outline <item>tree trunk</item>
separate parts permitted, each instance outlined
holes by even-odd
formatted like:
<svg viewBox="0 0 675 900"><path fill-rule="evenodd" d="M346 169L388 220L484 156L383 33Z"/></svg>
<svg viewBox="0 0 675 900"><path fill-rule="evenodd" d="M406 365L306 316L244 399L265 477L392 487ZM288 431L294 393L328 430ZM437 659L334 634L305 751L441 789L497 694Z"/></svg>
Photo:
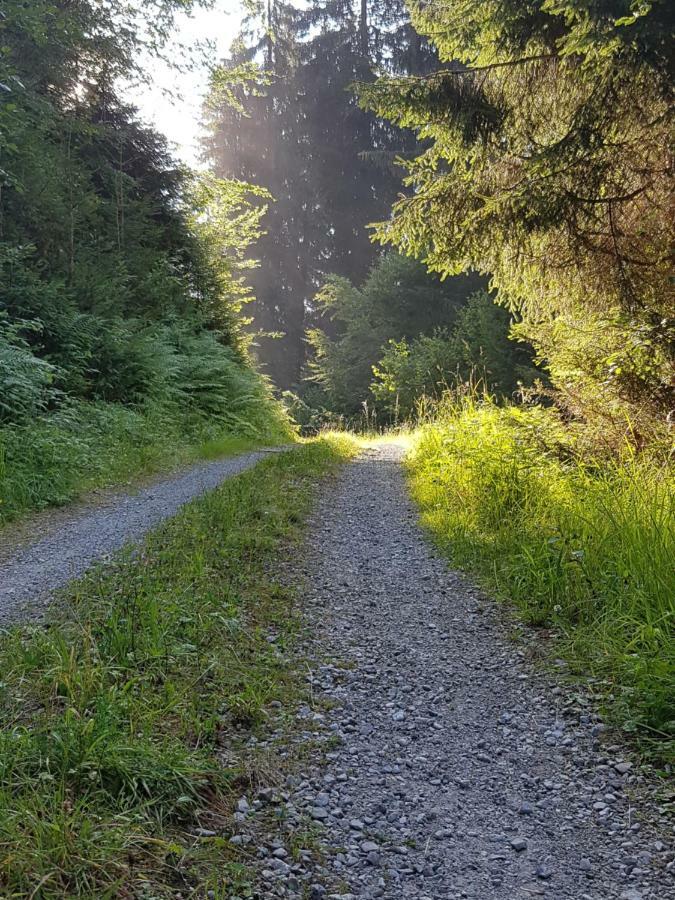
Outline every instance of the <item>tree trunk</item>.
<svg viewBox="0 0 675 900"><path fill-rule="evenodd" d="M360 42L361 54L364 60L368 60L369 54L368 16L368 0L361 0L360 13Z"/></svg>

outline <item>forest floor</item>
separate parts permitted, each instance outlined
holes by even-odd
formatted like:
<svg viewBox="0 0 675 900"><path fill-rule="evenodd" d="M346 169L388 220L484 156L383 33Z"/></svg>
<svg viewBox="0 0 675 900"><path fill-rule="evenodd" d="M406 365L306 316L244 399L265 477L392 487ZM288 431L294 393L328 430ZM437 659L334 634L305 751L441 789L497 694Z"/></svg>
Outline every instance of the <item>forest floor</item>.
<svg viewBox="0 0 675 900"><path fill-rule="evenodd" d="M47 510L33 515L23 523L10 523L0 531L0 622L6 623L38 614L53 593L82 574L97 562L103 561L128 544L135 543L162 521L174 515L187 502L214 489L224 480L253 466L273 450L261 449L236 456L199 463L179 471L150 478L133 490L108 489L91 495L86 500L66 507Z"/></svg>
<svg viewBox="0 0 675 900"><path fill-rule="evenodd" d="M666 847L666 809L624 744L616 741L582 693L541 666L535 646L510 637L504 612L435 554L417 524L417 512L407 497L398 446L385 446L366 452L345 468L323 496L310 525L308 553L294 574L307 601L311 703L301 709L291 738L282 727L256 750L284 756L289 738L300 748L316 747L299 772L289 775L280 793L263 792L255 804L265 822L265 809L272 801L280 827L261 836L254 809L242 804L237 841L259 847L263 897L322 897L436 900L515 900L540 896L558 900L667 900L675 899L675 866L671 847ZM311 863L316 852L289 852L308 821L321 864Z"/></svg>

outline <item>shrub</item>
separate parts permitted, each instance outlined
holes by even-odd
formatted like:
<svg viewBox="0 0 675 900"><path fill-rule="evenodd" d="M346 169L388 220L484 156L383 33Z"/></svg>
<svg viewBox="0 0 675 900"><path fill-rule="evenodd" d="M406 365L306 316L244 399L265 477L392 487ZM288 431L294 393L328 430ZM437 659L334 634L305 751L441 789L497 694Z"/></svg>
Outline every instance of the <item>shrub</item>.
<svg viewBox="0 0 675 900"><path fill-rule="evenodd" d="M475 275L463 275L441 281L428 273L420 263L393 253L379 258L361 287L356 287L347 279L335 276L329 279L317 296L318 309L330 323L330 327L309 329L308 339L313 351L309 366L308 382L323 389L323 405L334 413L350 417L360 415L364 402L371 402L370 386L373 380L373 367L382 355L382 349L389 341L414 340L419 334L432 334L436 328L451 326L468 298L484 282Z"/></svg>
<svg viewBox="0 0 675 900"><path fill-rule="evenodd" d="M521 385L529 386L543 373L534 366L529 348L509 339L510 316L485 291L471 295L466 306L459 311L453 329L438 329L431 335L421 335L413 340L390 341L379 362L373 369L375 378L370 388L378 404L391 419L410 419L421 398L439 399L447 389L467 380L480 381L488 391L504 396L511 396Z"/></svg>
<svg viewBox="0 0 675 900"><path fill-rule="evenodd" d="M20 336L20 331L37 327L37 323L19 322L11 326L0 317L0 422L20 422L43 411L56 395L53 386L57 369L47 362L36 357L31 351L28 345Z"/></svg>
<svg viewBox="0 0 675 900"><path fill-rule="evenodd" d="M83 401L69 402L50 414L37 417L34 421L0 429L0 522L13 518L23 511L68 502L87 489L115 483L135 475L199 457L205 444L210 446L205 455L217 455L216 448L222 445L227 452L239 437L249 443L276 443L290 440L294 431L282 406L257 374L237 363L220 347L229 370L225 372L225 362L221 359L220 380L210 385L219 400L222 414L217 415L202 405L204 394L196 400L148 401L135 407L114 403Z"/></svg>

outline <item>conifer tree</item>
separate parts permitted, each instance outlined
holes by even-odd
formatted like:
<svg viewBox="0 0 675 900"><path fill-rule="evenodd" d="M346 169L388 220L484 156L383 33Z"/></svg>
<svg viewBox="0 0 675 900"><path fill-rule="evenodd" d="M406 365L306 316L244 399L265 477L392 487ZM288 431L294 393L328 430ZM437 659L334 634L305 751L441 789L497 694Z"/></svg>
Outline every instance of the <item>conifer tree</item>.
<svg viewBox="0 0 675 900"><path fill-rule="evenodd" d="M305 355L304 331L312 312L312 298L329 272L360 279L366 274L376 252L369 242L366 224L383 215L394 200L401 180L390 164L394 154L405 150L408 139L400 130L360 109L350 88L355 81L373 80L377 71L410 71L411 64L428 68L433 55L411 27L402 3L379 0L314 0L301 10L292 4L273 0L253 6L227 64L215 75L205 109L207 132L204 155L218 175L244 179L268 188L274 199L266 219L266 234L257 247L262 264L254 275L256 326L263 330L285 335L282 339L261 340L261 354L279 387L289 387L299 380Z"/></svg>
<svg viewBox="0 0 675 900"><path fill-rule="evenodd" d="M415 129L426 148L407 166L409 191L378 229L380 239L422 259L434 270L447 275L473 266L492 275L501 300L523 317L518 332L536 346L558 389L558 399L572 412L623 435L628 421L634 436L663 422L673 405L673 303L670 271L672 171L668 156L672 121L672 35L675 13L671 4L600 0L581 4L568 0L509 0L500 3L471 0L411 2L413 23L436 47L447 67L423 77L385 77L360 88L361 103L397 125Z"/></svg>

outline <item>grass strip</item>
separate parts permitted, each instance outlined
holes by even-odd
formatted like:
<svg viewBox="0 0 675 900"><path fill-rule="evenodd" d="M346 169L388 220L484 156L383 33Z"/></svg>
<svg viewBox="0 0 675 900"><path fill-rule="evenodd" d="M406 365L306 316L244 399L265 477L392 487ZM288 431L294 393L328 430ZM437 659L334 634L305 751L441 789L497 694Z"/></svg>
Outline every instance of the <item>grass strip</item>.
<svg viewBox="0 0 675 900"><path fill-rule="evenodd" d="M660 759L675 762L675 568L675 515L672 471L659 461L627 455L624 459L593 459L575 450L574 441L553 410L504 406L468 400L442 410L437 422L420 430L408 461L411 488L428 529L454 564L471 571L492 594L511 600L526 622L552 628L557 636L556 653L566 656L576 673L588 675L618 721Z"/></svg>
<svg viewBox="0 0 675 900"><path fill-rule="evenodd" d="M53 609L51 622L14 628L0 637L0 893L7 898L155 898L243 896L247 868L245 852L227 842L232 804L251 778L233 751L264 728L270 702L292 703L300 688L286 651L301 625L291 592L275 575L275 560L299 537L319 479L354 452L355 443L344 437L325 437L264 461L191 504L148 538L139 551L75 583ZM199 838L196 825L215 831L215 837Z"/></svg>
<svg viewBox="0 0 675 900"><path fill-rule="evenodd" d="M260 404L255 415L248 409L251 423L225 422L220 418L185 412L157 403L135 408L113 403L77 402L21 426L0 426L0 526L31 511L68 503L90 490L123 483L129 480L200 460L232 455L260 446L287 443L295 438L293 432L279 405L270 400Z"/></svg>

